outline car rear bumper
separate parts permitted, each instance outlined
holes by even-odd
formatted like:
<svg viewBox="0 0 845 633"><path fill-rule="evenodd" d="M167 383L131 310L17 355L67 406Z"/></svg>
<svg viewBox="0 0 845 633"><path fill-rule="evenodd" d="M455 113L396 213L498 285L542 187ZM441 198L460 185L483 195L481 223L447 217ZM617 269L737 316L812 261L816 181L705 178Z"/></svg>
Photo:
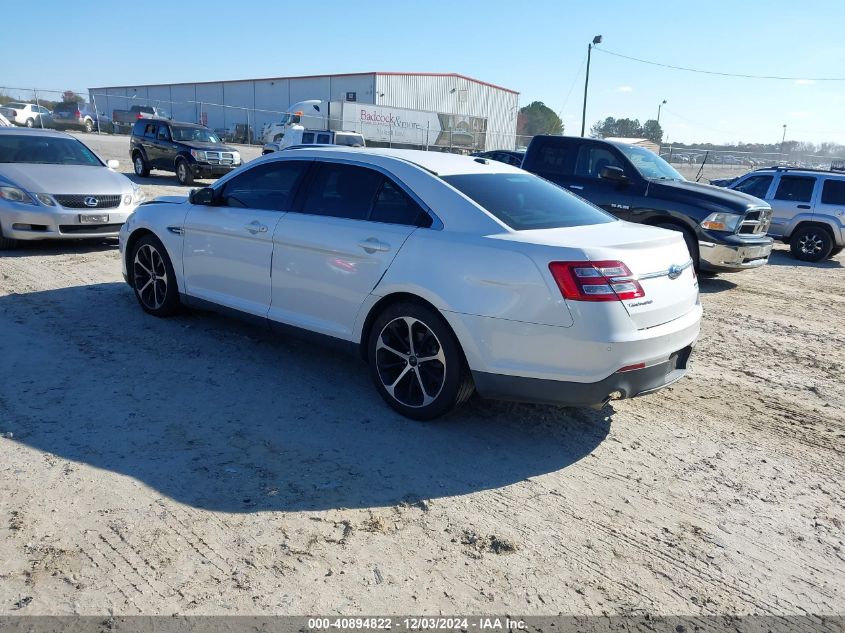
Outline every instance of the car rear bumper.
<svg viewBox="0 0 845 633"><path fill-rule="evenodd" d="M478 372L472 372L476 389L481 397L514 401L569 406L602 406L612 399L625 399L647 394L671 385L685 375L693 347L690 345L673 353L668 360L640 369L617 372L598 382L588 383L542 379Z"/></svg>
<svg viewBox="0 0 845 633"><path fill-rule="evenodd" d="M704 241L699 241L699 250L700 268L705 271L720 272L732 272L755 268L765 265L768 261L769 256L773 247L773 240L767 236L750 241L743 241L719 243Z"/></svg>
<svg viewBox="0 0 845 633"><path fill-rule="evenodd" d="M70 210L64 209L49 211L38 208L31 210L20 210L21 205L13 205L17 208L0 207L0 223L4 237L19 240L69 239L117 237L120 228L135 208L122 206L111 209ZM80 219L82 215L106 215L106 220L94 223L82 223Z"/></svg>

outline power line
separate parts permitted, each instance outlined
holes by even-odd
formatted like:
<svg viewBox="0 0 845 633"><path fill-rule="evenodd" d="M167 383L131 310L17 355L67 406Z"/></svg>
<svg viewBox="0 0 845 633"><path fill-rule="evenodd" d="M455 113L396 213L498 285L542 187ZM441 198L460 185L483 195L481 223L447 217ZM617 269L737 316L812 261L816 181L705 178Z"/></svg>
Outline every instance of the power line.
<svg viewBox="0 0 845 633"><path fill-rule="evenodd" d="M845 77L793 77L766 75L760 75L720 72L677 66L638 58L610 51L604 48L596 47L596 51L617 57L650 65L677 70L702 74L730 77L752 79L772 80L828 82L845 81Z"/></svg>

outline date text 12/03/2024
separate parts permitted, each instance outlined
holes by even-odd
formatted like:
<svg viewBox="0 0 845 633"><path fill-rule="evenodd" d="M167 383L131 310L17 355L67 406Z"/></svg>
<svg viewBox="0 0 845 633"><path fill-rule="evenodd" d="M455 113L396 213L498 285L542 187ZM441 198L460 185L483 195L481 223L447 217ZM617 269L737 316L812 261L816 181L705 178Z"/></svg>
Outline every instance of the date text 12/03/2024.
<svg viewBox="0 0 845 633"><path fill-rule="evenodd" d="M420 631L466 631L470 630L489 631L508 631L525 630L526 626L524 620L505 617L488 617L477 616L473 617L405 617L401 618L385 617L315 618L308 618L308 629L313 631L328 630L395 630Z"/></svg>

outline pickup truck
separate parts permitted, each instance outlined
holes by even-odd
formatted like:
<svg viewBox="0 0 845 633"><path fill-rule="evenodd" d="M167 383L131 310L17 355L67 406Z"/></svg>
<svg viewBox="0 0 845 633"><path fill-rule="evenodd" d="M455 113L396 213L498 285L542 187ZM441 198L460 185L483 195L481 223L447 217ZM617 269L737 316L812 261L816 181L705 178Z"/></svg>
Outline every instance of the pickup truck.
<svg viewBox="0 0 845 633"><path fill-rule="evenodd" d="M154 119L140 119L135 122L130 139L130 154L136 176L147 177L152 169L175 172L178 182L182 185L192 185L195 178L217 177L228 173L242 164L240 154L233 148L223 144L217 135L207 128L196 124Z"/></svg>
<svg viewBox="0 0 845 633"><path fill-rule="evenodd" d="M128 110L113 110L112 121L114 128L114 133L127 133L130 131L137 120L147 118L170 119L172 118L169 112L165 109L155 106L134 105Z"/></svg>
<svg viewBox="0 0 845 633"><path fill-rule="evenodd" d="M696 270L715 273L740 271L766 265L774 241L767 234L773 211L766 202L747 194L687 180L663 159L648 149L620 142L578 137L535 136L530 143L521 167L567 189L621 219L682 232Z"/></svg>

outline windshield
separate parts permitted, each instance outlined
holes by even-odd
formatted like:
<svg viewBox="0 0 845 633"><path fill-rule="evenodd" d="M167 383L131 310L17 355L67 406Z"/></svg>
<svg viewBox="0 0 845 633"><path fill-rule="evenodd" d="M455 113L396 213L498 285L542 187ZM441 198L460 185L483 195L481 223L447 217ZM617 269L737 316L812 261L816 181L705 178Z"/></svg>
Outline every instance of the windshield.
<svg viewBox="0 0 845 633"><path fill-rule="evenodd" d="M559 187L531 174L515 173L495 173L446 176L442 179L470 198L512 229L523 230L569 227L607 223L617 221L614 217Z"/></svg>
<svg viewBox="0 0 845 633"><path fill-rule="evenodd" d="M221 143L220 138L208 129L199 127L184 127L174 126L172 129L173 141L189 141L211 143Z"/></svg>
<svg viewBox="0 0 845 633"><path fill-rule="evenodd" d="M0 163L51 164L91 166L102 166L103 164L89 148L75 139L69 138L28 135L13 135L5 134L0 136Z"/></svg>
<svg viewBox="0 0 845 633"><path fill-rule="evenodd" d="M681 181L685 180L683 176L672 167L663 159L649 150L644 148L624 144L620 144L616 146L633 164L640 174L645 178L651 180L676 180Z"/></svg>

